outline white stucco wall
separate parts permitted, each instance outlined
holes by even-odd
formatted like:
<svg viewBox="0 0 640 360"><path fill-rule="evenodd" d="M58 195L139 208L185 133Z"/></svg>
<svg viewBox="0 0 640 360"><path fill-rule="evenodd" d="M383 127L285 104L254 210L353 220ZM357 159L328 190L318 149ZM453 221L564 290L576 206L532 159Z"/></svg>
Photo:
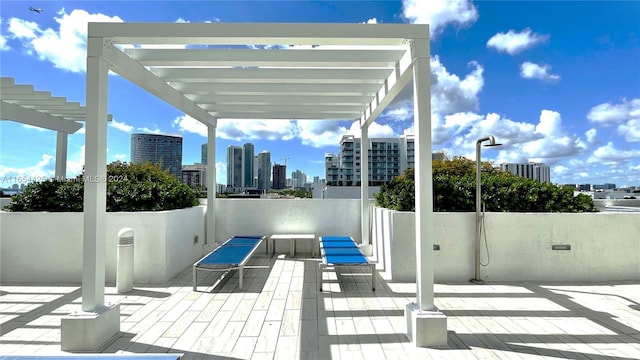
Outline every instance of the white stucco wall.
<svg viewBox="0 0 640 360"><path fill-rule="evenodd" d="M640 280L640 213L594 213L572 214L546 213L487 213L485 217L486 245L483 236L481 244L481 260L483 264L489 262L487 266L481 266L481 278L490 281L583 281ZM435 213L435 243L440 245L440 250L434 252L435 281L467 281L474 277L475 251L475 213ZM414 213L402 213L376 208L375 213L389 213L374 217L373 233L385 232L385 228L393 229L395 233L383 238L374 238L374 250L383 249L378 255L378 267L383 278L399 281L415 281L415 255L411 258L407 256L408 249L415 249ZM552 250L552 245L571 244L571 250ZM386 252L385 248L401 249L397 251ZM490 258L486 257L488 245Z"/></svg>
<svg viewBox="0 0 640 360"><path fill-rule="evenodd" d="M81 282L82 261L82 237L83 213L22 213L0 212L0 280L4 282L50 282L77 283ZM204 206L170 211L126 213L107 213L107 242L105 246L106 282L114 282L116 273L117 233L122 227L129 227L135 230L134 249L134 282L139 283L161 283L171 278L202 256L202 240L197 244L192 243L194 236L204 239Z"/></svg>
<svg viewBox="0 0 640 360"><path fill-rule="evenodd" d="M317 236L342 235L348 235L357 240L361 238L360 217L360 201L351 199L262 199L258 200L242 199L217 199L216 215L216 241L220 243L235 235L267 235L287 233L313 233ZM311 250L309 241L302 241L297 244L298 251L308 252ZM288 245L284 242L277 242L277 251L287 251Z"/></svg>
<svg viewBox="0 0 640 360"><path fill-rule="evenodd" d="M575 214L525 213L487 213L485 221L490 260L489 266L481 267L481 278L491 281L583 281L640 280L640 213L597 213ZM77 283L81 281L83 213L14 213L0 212L0 281L29 283L60 282ZM106 277L108 282L115 282L117 233L123 226L135 229L134 275L136 283L162 283L192 264L213 246L204 247L205 205L192 208L167 212L107 213ZM360 201L351 199L275 199L271 200L217 199L216 240L221 243L234 235L253 234L266 235L297 232L324 235L349 235L360 241ZM374 225L371 231L374 255L380 273L384 278L401 281L415 281L415 242L413 213L379 215L383 210L374 207L372 218ZM467 281L474 276L475 213L436 213L434 223L435 243L441 247L434 255L436 281ZM550 250L553 244L570 244L571 251ZM309 252L309 242L299 242L298 251ZM287 244L278 241L278 252L288 252ZM487 262L485 246L482 242L482 261Z"/></svg>

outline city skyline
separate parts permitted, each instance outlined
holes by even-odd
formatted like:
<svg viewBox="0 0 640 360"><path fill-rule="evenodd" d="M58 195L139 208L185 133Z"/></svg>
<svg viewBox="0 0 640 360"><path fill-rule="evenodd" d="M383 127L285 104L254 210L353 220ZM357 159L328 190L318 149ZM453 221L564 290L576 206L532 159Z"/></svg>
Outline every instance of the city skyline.
<svg viewBox="0 0 640 360"><path fill-rule="evenodd" d="M157 1L152 8L141 2L54 2L42 2L43 13L33 13L20 1L3 2L0 23L0 74L15 78L17 84L33 84L35 89L85 104L86 25L88 21L165 22L313 22L348 23L431 23L431 57L432 149L449 155L473 159L475 140L491 134L504 146L482 153L484 160L499 164L539 162L549 165L553 183L640 185L640 97L639 44L639 2L509 2L441 0L442 6L429 6L430 2L408 1L294 2L236 2ZM324 178L324 153L338 153L340 138L345 134L361 136L354 121L262 120L218 120L215 161L218 183L226 182L226 147L253 142L256 154L268 149L274 162L286 162L286 167ZM109 77L109 111L114 117L108 126L107 161L130 161L129 137L131 133L178 133L184 138L183 164L198 163L206 136L206 127L114 74ZM3 120L0 124L0 180L22 176L45 179L53 177L56 133ZM412 89L409 85L369 129L369 137L396 137L413 132ZM69 136L67 176L76 176L84 164L84 128Z"/></svg>

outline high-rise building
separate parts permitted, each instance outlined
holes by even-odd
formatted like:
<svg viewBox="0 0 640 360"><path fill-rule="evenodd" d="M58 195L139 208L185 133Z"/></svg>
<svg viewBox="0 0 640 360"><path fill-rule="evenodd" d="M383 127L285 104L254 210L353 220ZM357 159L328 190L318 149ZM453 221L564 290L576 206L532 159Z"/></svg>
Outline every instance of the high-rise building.
<svg viewBox="0 0 640 360"><path fill-rule="evenodd" d="M242 185L243 176L242 172L243 164L243 149L239 146L234 146L232 145L227 147L227 185L236 188L240 188L244 185Z"/></svg>
<svg viewBox="0 0 640 360"><path fill-rule="evenodd" d="M206 165L199 163L191 165L182 165L182 181L188 185L193 188L199 188L206 189Z"/></svg>
<svg viewBox="0 0 640 360"><path fill-rule="evenodd" d="M131 134L131 162L137 164L149 163L158 165L161 169L166 170L178 179L181 179L182 163L182 144L183 140L180 135L146 134Z"/></svg>
<svg viewBox="0 0 640 360"><path fill-rule="evenodd" d="M406 169L414 167L414 135L406 135L399 138L369 138L369 145L368 158L369 170L368 175L370 185L380 185L403 173ZM328 185L358 186L361 182L361 139L350 135L344 135L340 142L340 153L337 155L329 153L325 154L325 175Z"/></svg>
<svg viewBox="0 0 640 360"><path fill-rule="evenodd" d="M302 188L307 181L307 175L303 172L301 170L297 169L296 171L291 173L291 186L294 188Z"/></svg>
<svg viewBox="0 0 640 360"><path fill-rule="evenodd" d="M501 164L501 168L503 171L507 171L524 178L535 180L542 183L550 183L550 167L542 163L532 163L507 163Z"/></svg>
<svg viewBox="0 0 640 360"><path fill-rule="evenodd" d="M257 188L260 190L267 190L270 188L271 178L271 169L270 152L264 151L257 155Z"/></svg>
<svg viewBox="0 0 640 360"><path fill-rule="evenodd" d="M243 187L247 188L254 187L253 181L254 177L254 145L251 143L245 143L243 146L243 167L244 165L243 172Z"/></svg>
<svg viewBox="0 0 640 360"><path fill-rule="evenodd" d="M208 145L207 143L203 143L201 147L201 163L205 165L207 165L208 151Z"/></svg>
<svg viewBox="0 0 640 360"><path fill-rule="evenodd" d="M273 184L272 188L275 189L284 189L286 186L286 165L274 164L273 169Z"/></svg>

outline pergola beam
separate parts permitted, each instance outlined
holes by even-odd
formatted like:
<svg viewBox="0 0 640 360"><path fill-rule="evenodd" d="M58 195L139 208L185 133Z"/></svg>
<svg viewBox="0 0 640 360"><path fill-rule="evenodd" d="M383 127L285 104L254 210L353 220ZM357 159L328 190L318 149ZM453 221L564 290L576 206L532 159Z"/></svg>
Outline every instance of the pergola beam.
<svg viewBox="0 0 640 360"><path fill-rule="evenodd" d="M287 95L298 95L303 94L316 95L356 95L354 96L368 95L373 96L379 89L381 85L373 84L348 84L336 86L329 84L253 84L231 83L214 84L202 83L175 83L174 85L177 90L185 94L191 94L230 95L234 94L243 96L246 95L274 94Z"/></svg>
<svg viewBox="0 0 640 360"><path fill-rule="evenodd" d="M154 95L194 118L206 124L214 124L216 119L207 112L198 106L178 91L170 86L147 69L132 59L110 43L103 41L103 49L102 54L106 60L111 64L110 69ZM93 23L89 23L90 35L95 32L92 27L99 24Z"/></svg>
<svg viewBox="0 0 640 360"><path fill-rule="evenodd" d="M3 101L0 104L0 118L3 120L9 120L46 129L68 133L74 133L82 128L82 124L53 115L22 107L14 104Z"/></svg>
<svg viewBox="0 0 640 360"><path fill-rule="evenodd" d="M316 49L305 49L293 48L272 50L254 49L126 49L123 51L145 66L199 66L216 67L259 66L271 67L310 68L316 67L327 68L393 68L397 60L406 50L404 46L394 49L380 50L362 49L358 50L324 49L320 52Z"/></svg>
<svg viewBox="0 0 640 360"><path fill-rule="evenodd" d="M409 27L404 24L342 24L338 26L334 24L258 23L118 23L116 27L111 23L89 23L92 28L90 34L96 37L113 38L116 43L125 44L161 44L244 45L248 44L263 45L403 45L406 39L422 38L426 39L429 33L427 26L413 26Z"/></svg>
<svg viewBox="0 0 640 360"><path fill-rule="evenodd" d="M323 113L313 112L287 111L276 112L272 111L257 112L219 111L211 111L212 115L220 119L279 119L288 120L292 119L303 120L354 120L359 116L361 112L353 113L345 113L327 112Z"/></svg>
<svg viewBox="0 0 640 360"><path fill-rule="evenodd" d="M168 82L229 83L307 83L322 84L326 83L333 84L381 84L383 79L391 73L392 69L307 69L297 68L293 69L285 68L248 68L152 68L151 71Z"/></svg>
<svg viewBox="0 0 640 360"><path fill-rule="evenodd" d="M370 125L385 109L395 98L413 78L412 68L413 64L410 52L406 52L397 64L395 69L387 78L381 89L377 92L376 96L371 102L367 110L364 115L364 123L361 124L361 127Z"/></svg>
<svg viewBox="0 0 640 360"><path fill-rule="evenodd" d="M193 101L202 105L207 104L224 104L267 105L281 105L286 104L309 105L320 105L343 106L358 105L367 104L370 100L372 96L358 95L346 95L342 96L322 95L294 95L282 96L267 94L269 95L245 95L241 97L229 95L210 95L194 94L186 96Z"/></svg>
<svg viewBox="0 0 640 360"><path fill-rule="evenodd" d="M284 111L300 113L316 113L320 114L325 113L335 113L360 114L363 110L364 105L333 105L329 106L321 105L317 106L301 105L293 103L288 104L278 105L259 105L237 104L206 104L202 105L204 109L212 111L229 112L255 112L259 113L270 112L284 112Z"/></svg>

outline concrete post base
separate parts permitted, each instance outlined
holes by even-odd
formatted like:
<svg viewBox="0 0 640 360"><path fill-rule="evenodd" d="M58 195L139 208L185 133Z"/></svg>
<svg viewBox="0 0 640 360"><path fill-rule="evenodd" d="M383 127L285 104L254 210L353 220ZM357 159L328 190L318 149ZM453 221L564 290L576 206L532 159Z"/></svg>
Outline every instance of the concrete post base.
<svg viewBox="0 0 640 360"><path fill-rule="evenodd" d="M447 324L446 315L437 310L433 311L421 311L418 304L414 303L408 303L405 309L405 319L407 326L407 335L410 341L419 347L445 347L448 345L447 340Z"/></svg>
<svg viewBox="0 0 640 360"><path fill-rule="evenodd" d="M95 312L76 312L62 318L61 323L61 348L63 351L94 352L100 351L109 341L120 332L120 307L118 303L114 305L108 305Z"/></svg>

